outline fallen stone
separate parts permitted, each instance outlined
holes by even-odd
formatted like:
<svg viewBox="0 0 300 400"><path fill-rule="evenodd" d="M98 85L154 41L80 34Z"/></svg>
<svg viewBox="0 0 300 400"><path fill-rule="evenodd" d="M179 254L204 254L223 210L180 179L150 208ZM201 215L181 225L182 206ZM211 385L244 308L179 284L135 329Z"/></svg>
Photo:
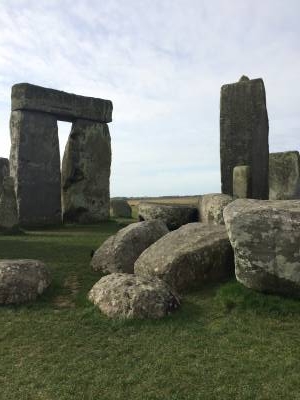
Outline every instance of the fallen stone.
<svg viewBox="0 0 300 400"><path fill-rule="evenodd" d="M0 304L18 304L33 301L50 285L51 280L50 275L44 263L37 260L20 260L0 260Z"/></svg>
<svg viewBox="0 0 300 400"><path fill-rule="evenodd" d="M166 204L147 202L139 202L138 211L139 219L147 221L158 219L160 219L164 221L169 229L172 230L179 228L179 227L188 223L197 221L198 217L198 212L196 207L185 205L170 204Z"/></svg>
<svg viewBox="0 0 300 400"><path fill-rule="evenodd" d="M177 291L182 291L194 287L199 287L209 281L219 281L232 275L234 270L233 259L233 254L225 227L220 225L210 225L199 223L191 223L165 235L142 253L135 263L134 268L134 273L139 276L152 277L158 277L164 281Z"/></svg>
<svg viewBox="0 0 300 400"><path fill-rule="evenodd" d="M9 176L9 160L5 158L0 158L0 194L2 190L2 188L4 177Z"/></svg>
<svg viewBox="0 0 300 400"><path fill-rule="evenodd" d="M245 165L246 166L238 166L234 167L233 172L233 195L237 198L251 198L251 171L250 167Z"/></svg>
<svg viewBox="0 0 300 400"><path fill-rule="evenodd" d="M66 146L62 164L62 195L63 217L63 222L88 223L96 223L108 219L110 211L110 193L109 188L111 157L111 142L109 130L107 124L85 120L78 120L73 123L70 135Z"/></svg>
<svg viewBox="0 0 300 400"><path fill-rule="evenodd" d="M271 153L269 156L269 196L270 200L282 200L295 199L300 198L300 157L298 151L287 151L289 152Z"/></svg>
<svg viewBox="0 0 300 400"><path fill-rule="evenodd" d="M101 271L104 273L120 272L133 273L134 262L144 250L168 232L168 230L164 222L160 220L154 220L152 221L145 221L131 224L117 232L117 234L110 237L106 240L94 254L91 263L92 270Z"/></svg>
<svg viewBox="0 0 300 400"><path fill-rule="evenodd" d="M61 184L60 157L57 121L55 117L45 113L26 111L12 111L10 123L11 131L10 175L14 178L20 225L25 226L61 224Z"/></svg>
<svg viewBox="0 0 300 400"><path fill-rule="evenodd" d="M89 300L95 304L103 313L112 318L138 318L143 319L148 318L155 319L162 318L178 308L180 304L178 296L165 283L160 280L155 278L149 279L129 274L114 273L100 279L93 287L88 295Z"/></svg>
<svg viewBox="0 0 300 400"><path fill-rule="evenodd" d="M300 296L300 201L295 200L263 201L248 199L238 199L226 207L224 211L224 217L229 236L235 255L235 271L237 280L247 287L256 290L269 293Z"/></svg>
<svg viewBox="0 0 300 400"><path fill-rule="evenodd" d="M233 196L233 168L238 165L249 165L251 169L251 192L253 198L262 199L268 199L269 192L268 185L268 157L269 153L268 136L269 130L265 88L262 79L255 79L251 80L243 75L239 82L222 86L221 91L220 114L220 141L221 173L222 193Z"/></svg>
<svg viewBox="0 0 300 400"><path fill-rule="evenodd" d="M2 190L0 194L0 232L13 232L18 230L19 218L18 220L17 202L14 187L14 182L13 177L5 176L3 182Z"/></svg>
<svg viewBox="0 0 300 400"><path fill-rule="evenodd" d="M108 123L112 121L112 111L113 107L111 101L98 98L89 97L72 94L57 90L42 87L26 83L20 83L12 86L11 105L11 110L14 111L20 110L35 111L39 111L52 114L61 120L74 122L77 119L88 119Z"/></svg>
<svg viewBox="0 0 300 400"><path fill-rule="evenodd" d="M233 199L231 196L223 194L207 194L199 197L198 203L199 219L200 222L208 224L213 224L217 225L220 224L224 225L223 210L229 203L233 201Z"/></svg>
<svg viewBox="0 0 300 400"><path fill-rule="evenodd" d="M120 199L111 199L110 203L112 211L113 216L116 217L131 218L132 216L132 210L130 206L126 200Z"/></svg>

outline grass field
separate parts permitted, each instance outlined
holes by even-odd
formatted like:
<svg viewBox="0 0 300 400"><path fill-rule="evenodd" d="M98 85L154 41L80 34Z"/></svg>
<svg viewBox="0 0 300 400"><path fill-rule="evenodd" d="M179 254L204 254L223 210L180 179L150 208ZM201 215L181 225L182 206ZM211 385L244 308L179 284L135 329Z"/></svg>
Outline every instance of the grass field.
<svg viewBox="0 0 300 400"><path fill-rule="evenodd" d="M254 293L233 282L202 288L184 295L181 309L169 317L158 321L113 321L104 316L86 300L86 294L93 284L100 278L99 274L91 272L89 265L91 249L96 249L103 240L121 228L115 220L95 227L67 226L62 228L28 232L22 236L1 236L0 241L0 258L35 258L43 260L48 264L53 276L52 286L36 303L17 307L0 307L0 400L63 400L68 399L119 400L143 400L284 399L300 399L299 377L300 365L300 302Z"/></svg>

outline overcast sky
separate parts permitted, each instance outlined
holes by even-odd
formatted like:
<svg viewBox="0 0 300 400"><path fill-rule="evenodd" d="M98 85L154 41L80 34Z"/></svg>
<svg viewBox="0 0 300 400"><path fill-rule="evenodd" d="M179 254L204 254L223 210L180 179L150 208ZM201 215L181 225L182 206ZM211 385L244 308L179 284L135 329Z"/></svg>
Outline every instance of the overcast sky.
<svg viewBox="0 0 300 400"><path fill-rule="evenodd" d="M270 126L270 151L300 150L300 22L300 0L294 0L223 0L23 0L0 0L0 156L8 158L10 149L9 124L11 87L14 83L27 82L84 95L112 99L114 106L113 121L110 125L113 158L111 180L111 196L190 194L220 192L219 135L219 100L221 84L236 82L243 74L253 78L263 77L265 83ZM59 137L62 156L70 127L68 123L59 123Z"/></svg>

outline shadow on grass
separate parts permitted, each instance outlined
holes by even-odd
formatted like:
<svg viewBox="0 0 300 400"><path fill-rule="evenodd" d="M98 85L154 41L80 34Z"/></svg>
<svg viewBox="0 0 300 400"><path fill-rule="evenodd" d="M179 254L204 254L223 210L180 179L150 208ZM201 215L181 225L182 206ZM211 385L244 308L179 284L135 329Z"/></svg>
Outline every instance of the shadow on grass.
<svg viewBox="0 0 300 400"><path fill-rule="evenodd" d="M221 286L216 293L215 300L220 304L224 311L229 312L233 310L242 311L250 311L256 314L265 314L282 315L284 316L294 314L300 315L300 301L296 299L284 297L268 294L256 292L243 286L243 285L236 281L231 281Z"/></svg>

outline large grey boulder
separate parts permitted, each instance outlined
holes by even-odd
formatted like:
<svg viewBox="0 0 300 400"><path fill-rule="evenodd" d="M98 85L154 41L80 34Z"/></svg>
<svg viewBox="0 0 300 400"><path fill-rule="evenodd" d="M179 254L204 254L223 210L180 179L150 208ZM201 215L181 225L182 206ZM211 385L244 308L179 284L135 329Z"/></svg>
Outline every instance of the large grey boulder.
<svg viewBox="0 0 300 400"><path fill-rule="evenodd" d="M126 200L122 199L111 199L110 203L112 211L112 215L115 217L118 217L131 218L132 214L132 210L130 206Z"/></svg>
<svg viewBox="0 0 300 400"><path fill-rule="evenodd" d="M220 224L224 225L223 210L229 203L233 201L233 197L223 194L206 194L199 197L198 201L199 221L208 224L213 224L217 225Z"/></svg>
<svg viewBox="0 0 300 400"><path fill-rule="evenodd" d="M38 295L42 294L45 289L50 285L51 280L49 272L45 264L40 261L27 259L28 260L20 260L0 260L0 304L18 304L35 300Z"/></svg>
<svg viewBox="0 0 300 400"><path fill-rule="evenodd" d="M238 199L226 207L224 211L224 217L229 236L235 255L235 271L237 280L249 288L264 292L300 296L300 201L295 200L263 201L248 199Z"/></svg>
<svg viewBox="0 0 300 400"><path fill-rule="evenodd" d="M186 205L170 204L165 204L150 202L145 202L143 201L139 203L138 210L138 215L140 220L150 221L151 220L160 219L164 221L170 230L178 229L179 227L188 223L197 221L198 217L198 212L196 207Z"/></svg>
<svg viewBox="0 0 300 400"><path fill-rule="evenodd" d="M269 154L268 135L269 130L265 88L262 79L255 79L251 80L243 75L239 82L222 86L221 91L220 114L220 141L221 173L222 193L233 195L233 167L240 165L249 165L251 169L251 193L253 198L264 199L268 199L269 192L268 185L268 158Z"/></svg>
<svg viewBox="0 0 300 400"><path fill-rule="evenodd" d="M26 83L20 83L14 85L12 88L11 103L11 110L14 111L20 110L39 111L52 114L59 118L60 120L73 121L78 118L83 119L88 119L107 123L112 121L112 101L77 95Z"/></svg>
<svg viewBox="0 0 300 400"><path fill-rule="evenodd" d="M298 151L286 151L288 152L271 153L269 157L269 196L270 200L282 200L295 199L300 198L300 157Z"/></svg>
<svg viewBox="0 0 300 400"><path fill-rule="evenodd" d="M14 187L14 181L12 177L6 176L3 181L2 190L0 193L0 231L9 232L18 230L19 218L18 220L17 202Z"/></svg>
<svg viewBox="0 0 300 400"><path fill-rule="evenodd" d="M9 160L6 158L0 158L0 192L1 194L3 182L4 178L5 177L9 175Z"/></svg>
<svg viewBox="0 0 300 400"><path fill-rule="evenodd" d="M111 160L111 142L109 130L107 124L85 120L78 120L73 123L71 132L66 146L62 164L62 190L63 218L64 222L90 223L94 223L108 219L110 210L110 189L109 185Z"/></svg>
<svg viewBox="0 0 300 400"><path fill-rule="evenodd" d="M61 183L60 158L57 121L55 117L49 114L39 112L25 111L12 111L10 120L11 138L10 167L10 175L14 178L18 208L20 223L22 225L36 225L57 224L61 224Z"/></svg>
<svg viewBox="0 0 300 400"><path fill-rule="evenodd" d="M169 288L165 283L158 279L149 279L129 274L114 273L100 279L93 287L88 295L89 300L95 304L106 315L113 318L148 318L155 319L162 318L178 308L180 303L179 299L172 289Z"/></svg>
<svg viewBox="0 0 300 400"><path fill-rule="evenodd" d="M155 220L151 221L147 221L131 224L117 232L117 234L110 237L105 241L95 253L92 259L91 264L92 269L96 271L101 271L104 273L120 272L133 273L134 262L144 250L168 232L168 230L164 222L160 220Z"/></svg>
<svg viewBox="0 0 300 400"><path fill-rule="evenodd" d="M233 274L234 269L233 260L233 254L225 227L220 225L210 225L199 223L190 223L164 236L152 245L142 253L135 263L134 268L135 275L149 277L158 277L164 281L176 290L180 291L194 287L198 287L209 281L218 281L228 277Z"/></svg>

